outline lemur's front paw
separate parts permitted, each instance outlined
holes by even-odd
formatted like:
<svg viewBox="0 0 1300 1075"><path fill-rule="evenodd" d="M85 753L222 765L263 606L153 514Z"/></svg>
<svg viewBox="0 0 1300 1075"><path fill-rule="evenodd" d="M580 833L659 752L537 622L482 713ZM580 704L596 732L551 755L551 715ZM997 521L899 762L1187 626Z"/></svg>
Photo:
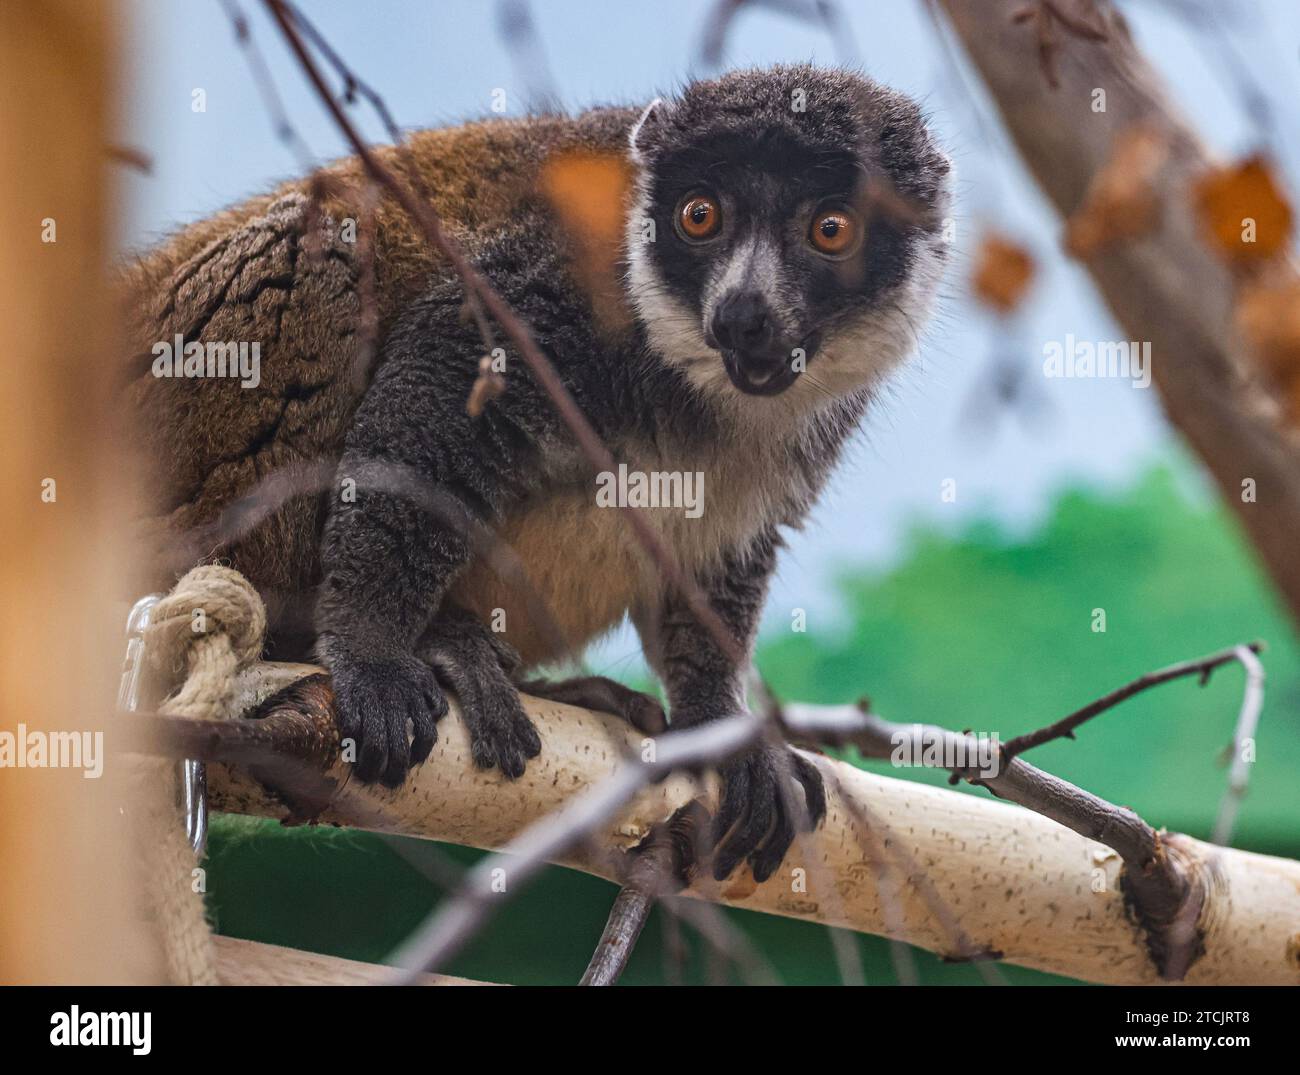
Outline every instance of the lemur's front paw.
<svg viewBox="0 0 1300 1075"><path fill-rule="evenodd" d="M541 753L541 742L536 729L524 710L518 691L490 649L475 644L471 633L458 638L443 637L434 640L425 653L443 684L457 697L461 714L469 734L472 760L477 767L484 769L496 767L508 778L516 779L524 773L527 761Z"/></svg>
<svg viewBox="0 0 1300 1075"><path fill-rule="evenodd" d="M430 626L420 643L419 652L435 670L441 683L458 698L460 712L469 734L472 760L479 769L498 768L506 778L515 779L524 773L527 761L541 753L541 741L534 726L528 717L509 673L519 667L518 655L473 617L455 609L444 609Z"/></svg>
<svg viewBox="0 0 1300 1075"><path fill-rule="evenodd" d="M524 773L527 761L541 753L541 742L535 727L525 712L517 691L508 683L494 684L488 689L479 691L476 704L472 708L465 706L464 714L470 735L472 760L480 768L497 767L508 779L516 779Z"/></svg>
<svg viewBox="0 0 1300 1075"><path fill-rule="evenodd" d="M722 780L721 802L713 827L714 856L713 869L715 880L725 880L742 860L748 860L755 880L762 883L777 869L794 839L796 822L804 812L800 807L800 792L795 783L801 785L809 832L825 815L826 803L822 777L812 762L794 750L764 745L719 767Z"/></svg>
<svg viewBox="0 0 1300 1075"><path fill-rule="evenodd" d="M430 667L413 655L357 656L335 650L327 660L332 676L340 738L355 743L354 774L364 782L380 781L388 787L400 786L412 765L425 761L437 739L436 722L448 713L448 703Z"/></svg>

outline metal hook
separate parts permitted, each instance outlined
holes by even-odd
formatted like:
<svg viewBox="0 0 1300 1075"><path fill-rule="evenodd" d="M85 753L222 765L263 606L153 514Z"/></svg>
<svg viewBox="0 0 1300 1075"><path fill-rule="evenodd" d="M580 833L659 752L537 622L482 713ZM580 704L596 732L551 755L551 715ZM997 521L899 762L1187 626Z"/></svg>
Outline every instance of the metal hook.
<svg viewBox="0 0 1300 1075"><path fill-rule="evenodd" d="M163 595L150 594L136 602L129 613L126 626L127 644L118 698L118 709L133 713L139 706L143 680L145 636L154 608ZM186 759L181 763L182 795L187 838L196 855L201 856L205 848L208 826L205 765L201 761Z"/></svg>

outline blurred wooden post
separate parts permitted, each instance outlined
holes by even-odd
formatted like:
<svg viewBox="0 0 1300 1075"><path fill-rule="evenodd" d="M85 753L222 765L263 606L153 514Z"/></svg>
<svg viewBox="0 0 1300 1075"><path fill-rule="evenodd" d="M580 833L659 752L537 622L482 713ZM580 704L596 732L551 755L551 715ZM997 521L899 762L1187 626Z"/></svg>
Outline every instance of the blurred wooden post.
<svg viewBox="0 0 1300 1075"><path fill-rule="evenodd" d="M111 718L121 657L128 569L121 525L132 505L132 480L115 448L109 390L116 350L106 272L114 210L106 150L117 89L115 29L123 12L113 0L6 0L0 6L0 394L5 409L0 434L5 479L0 518L0 623L0 730L103 732ZM100 756L104 776L93 780L73 769L0 767L0 983L141 982L160 977L152 939L135 912L139 905L116 784L116 759Z"/></svg>

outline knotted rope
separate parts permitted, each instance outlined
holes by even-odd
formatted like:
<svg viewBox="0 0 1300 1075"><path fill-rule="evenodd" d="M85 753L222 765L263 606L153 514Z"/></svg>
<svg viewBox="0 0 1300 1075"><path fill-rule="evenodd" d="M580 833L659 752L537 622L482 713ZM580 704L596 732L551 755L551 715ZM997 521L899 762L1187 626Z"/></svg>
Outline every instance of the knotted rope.
<svg viewBox="0 0 1300 1075"><path fill-rule="evenodd" d="M198 720L221 720L230 718L237 672L261 654L266 627L265 606L254 588L241 574L224 566L208 565L193 568L154 607L145 637L145 655L165 691L177 685L158 707L159 713ZM178 812L179 768L174 761L146 761L142 853L157 924L161 931L168 978L176 984L217 984L214 950L201 888L193 884L198 863Z"/></svg>

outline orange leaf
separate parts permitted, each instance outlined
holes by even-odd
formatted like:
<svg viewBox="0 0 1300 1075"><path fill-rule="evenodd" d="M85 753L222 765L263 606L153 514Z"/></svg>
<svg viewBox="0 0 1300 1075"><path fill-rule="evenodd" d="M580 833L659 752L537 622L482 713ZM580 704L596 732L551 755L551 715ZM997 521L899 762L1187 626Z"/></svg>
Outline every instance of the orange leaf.
<svg viewBox="0 0 1300 1075"><path fill-rule="evenodd" d="M541 189L552 207L561 227L570 239L570 265L578 282L589 295L597 321L606 329L615 330L626 323L626 313L621 304L617 266L622 249L625 208L631 187L632 171L626 158L617 155L575 151L555 154L543 164L539 178Z"/></svg>
<svg viewBox="0 0 1300 1075"><path fill-rule="evenodd" d="M992 233L984 237L976 256L972 285L976 295L987 305L1003 314L1009 313L1020 304L1032 280L1035 270L1034 260L1025 249L1007 238Z"/></svg>
<svg viewBox="0 0 1300 1075"><path fill-rule="evenodd" d="M1117 137L1108 160L1093 178L1082 204L1066 223L1065 248L1075 257L1086 258L1119 240L1136 237L1153 229L1158 224L1160 207L1156 179L1168 155L1168 142L1163 132L1151 126L1137 125L1127 129Z"/></svg>
<svg viewBox="0 0 1300 1075"><path fill-rule="evenodd" d="M558 154L547 161L541 170L541 187L565 228L586 246L617 246L621 241L624 205L631 178L629 166L625 158L616 155L573 152Z"/></svg>
<svg viewBox="0 0 1300 1075"><path fill-rule="evenodd" d="M1200 179L1194 187L1194 202L1197 215L1213 248L1231 265L1240 266L1271 259L1289 244L1293 223L1293 211L1267 160L1257 155L1231 166L1213 171Z"/></svg>
<svg viewBox="0 0 1300 1075"><path fill-rule="evenodd" d="M1292 275L1282 281L1254 285L1242 290L1237 307L1237 323L1240 330L1253 347L1264 368L1284 392L1292 419L1300 422L1300 279Z"/></svg>

